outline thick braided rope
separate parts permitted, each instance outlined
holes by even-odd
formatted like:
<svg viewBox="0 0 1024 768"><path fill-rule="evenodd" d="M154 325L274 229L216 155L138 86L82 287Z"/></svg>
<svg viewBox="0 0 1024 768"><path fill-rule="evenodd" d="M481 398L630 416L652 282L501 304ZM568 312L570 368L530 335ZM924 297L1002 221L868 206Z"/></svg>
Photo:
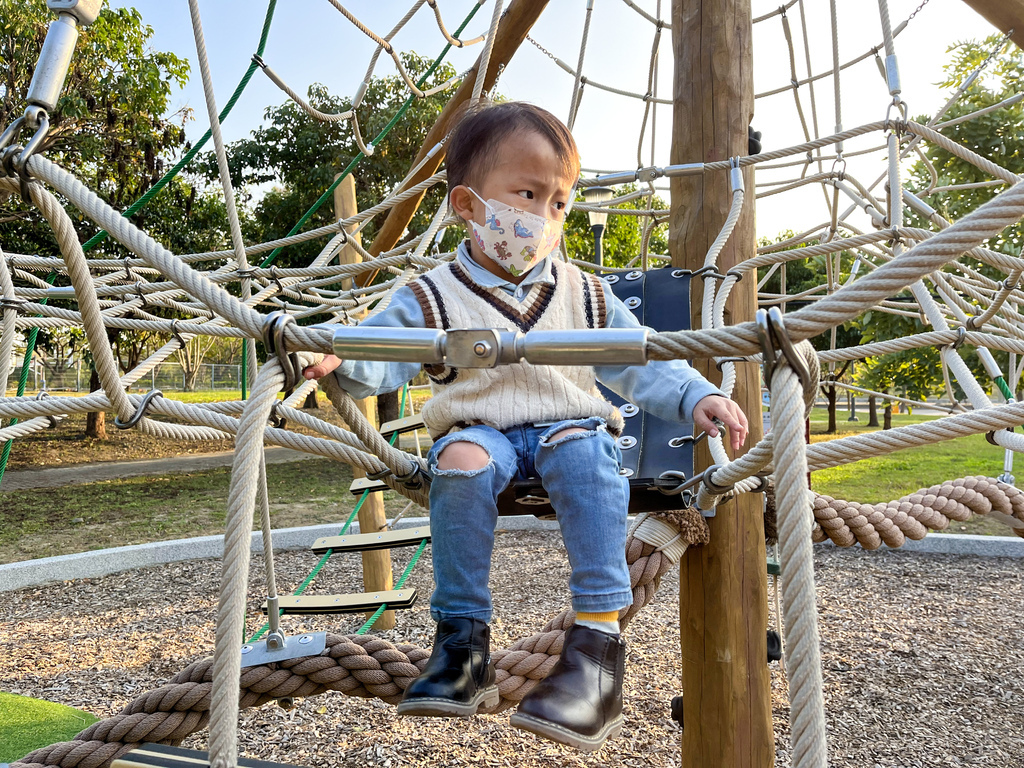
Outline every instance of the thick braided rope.
<svg viewBox="0 0 1024 768"><path fill-rule="evenodd" d="M333 690L349 695L397 703L408 684L419 675L429 657L429 651L409 644L394 645L374 635L328 635L326 650L320 655L238 670L236 702L240 708L254 707L282 697L311 696ZM145 741L175 744L207 726L214 694L215 660L208 658L193 663L158 688L136 698L117 715L90 726L70 741L38 749L11 768L106 768L112 760ZM562 648L565 630L574 622L572 611L564 611L547 623L540 632L492 654L502 699L494 712L517 704L553 667ZM624 625L644 606L651 602L663 575L677 562L682 550L641 541L637 530L627 538L626 555L634 598L634 604L620 614ZM677 530L687 543L707 543L707 527L700 515L690 510L657 515L664 525Z"/></svg>
<svg viewBox="0 0 1024 768"><path fill-rule="evenodd" d="M816 495L813 505L816 522L812 535L815 542L830 540L842 548L858 544L865 549L874 550L884 544L893 548L902 546L907 539L918 540L924 538L928 530L945 530L952 521L965 521L973 515L990 516L1010 525L1015 534L1024 538L1024 491L993 478L974 476L949 481L923 489L893 501L874 504L866 504L836 499L825 495Z"/></svg>
<svg viewBox="0 0 1024 768"><path fill-rule="evenodd" d="M842 323L944 265L998 233L1024 216L1024 184L1018 184L1002 193L950 227L865 276L809 307L787 315L786 328L794 340L809 338ZM755 324L749 322L726 328L697 331L664 332L650 335L648 342L648 357L654 359L747 355L760 351Z"/></svg>
<svg viewBox="0 0 1024 768"><path fill-rule="evenodd" d="M122 420L127 420L135 413L135 408L123 389L115 359L106 335L104 320L83 250L68 214L56 198L39 184L34 182L28 185L32 199L52 229L65 258L68 271L78 297L83 323L100 381L115 410ZM209 439L221 436L207 429L185 425L161 424L143 418L138 427L151 434L179 439ZM0 179L0 189L15 190L17 186L13 179Z"/></svg>
<svg viewBox="0 0 1024 768"><path fill-rule="evenodd" d="M792 763L795 768L817 768L825 766L827 760L820 652L814 580L811 498L806 485L807 464L804 449L804 405L799 378L793 368L785 362L774 371L771 389L773 426L772 431L776 465L776 485L780 555L782 567L783 610L787 636L787 667L791 704Z"/></svg>
<svg viewBox="0 0 1024 768"><path fill-rule="evenodd" d="M233 768L237 763L237 722L239 707L238 695L242 645L244 634L244 616L250 558L249 546L258 480L263 459L263 435L272 406L284 381L284 373L278 360L273 357L258 374L251 396L239 422L229 493L220 594L218 606L213 676L214 685L211 698L210 759L212 768Z"/></svg>

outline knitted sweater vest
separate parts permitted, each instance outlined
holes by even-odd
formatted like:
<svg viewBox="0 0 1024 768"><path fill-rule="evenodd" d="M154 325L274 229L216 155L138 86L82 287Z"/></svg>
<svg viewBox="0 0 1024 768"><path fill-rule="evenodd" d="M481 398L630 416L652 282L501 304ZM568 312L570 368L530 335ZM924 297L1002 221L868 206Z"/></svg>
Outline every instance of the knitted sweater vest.
<svg viewBox="0 0 1024 768"><path fill-rule="evenodd" d="M425 366L434 394L420 412L434 440L454 430L481 424L502 430L522 424L600 417L605 419L612 434L619 434L623 425L620 413L598 392L593 367L538 365L522 362L490 368L453 368L446 366ZM457 262L438 267L409 284L421 308L427 327L443 329L488 328L523 331L600 328L605 326L607 308L600 281L571 265L552 260L553 285L534 284L521 304L499 288L486 288L476 284Z"/></svg>

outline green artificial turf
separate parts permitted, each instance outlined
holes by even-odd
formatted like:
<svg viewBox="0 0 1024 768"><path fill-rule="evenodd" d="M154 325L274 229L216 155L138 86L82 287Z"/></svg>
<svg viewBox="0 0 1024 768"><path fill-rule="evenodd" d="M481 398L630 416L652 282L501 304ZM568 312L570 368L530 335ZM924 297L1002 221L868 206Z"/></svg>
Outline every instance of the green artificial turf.
<svg viewBox="0 0 1024 768"><path fill-rule="evenodd" d="M94 715L62 705L8 693L0 692L0 762L14 762L34 750L55 743L68 740L97 720Z"/></svg>

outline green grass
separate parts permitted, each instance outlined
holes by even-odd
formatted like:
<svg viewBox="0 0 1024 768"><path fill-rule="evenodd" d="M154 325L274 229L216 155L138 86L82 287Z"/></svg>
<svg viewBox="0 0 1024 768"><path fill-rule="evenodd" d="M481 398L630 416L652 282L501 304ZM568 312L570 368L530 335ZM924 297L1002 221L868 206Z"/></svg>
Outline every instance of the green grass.
<svg viewBox="0 0 1024 768"><path fill-rule="evenodd" d="M0 495L0 563L58 555L131 544L223 533L231 472L224 468L194 473L124 479L73 486L19 491ZM352 470L346 465L325 459L308 459L303 461L268 465L267 474L272 524L277 528L345 521L357 498L348 492ZM390 491L384 493L385 507L391 515L405 506L405 499Z"/></svg>
<svg viewBox="0 0 1024 768"><path fill-rule="evenodd" d="M97 720L92 714L65 706L41 700L0 692L0 722L3 726L0 730L0 762L14 762L34 750L55 743L68 740Z"/></svg>
<svg viewBox="0 0 1024 768"><path fill-rule="evenodd" d="M815 471L812 475L812 487L814 491L837 498L865 503L887 502L948 480L975 475L996 476L1002 473L1004 450L987 442L984 435L975 435L865 459L849 465ZM816 443L834 438L876 431L880 428L867 427L867 414L858 414L861 421L853 423L845 421L848 412L841 411L837 426L839 431L838 435L824 435L828 414L822 409L815 409L811 416L811 442ZM1006 526L980 515L964 523L952 523L947 532L992 535L1013 535ZM937 416L931 414L893 414L893 428L934 420Z"/></svg>

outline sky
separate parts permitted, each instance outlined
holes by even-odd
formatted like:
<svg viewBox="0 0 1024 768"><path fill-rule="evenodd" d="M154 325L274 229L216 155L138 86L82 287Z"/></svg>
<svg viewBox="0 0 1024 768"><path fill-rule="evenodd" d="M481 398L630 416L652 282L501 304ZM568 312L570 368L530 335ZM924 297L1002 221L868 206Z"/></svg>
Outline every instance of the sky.
<svg viewBox="0 0 1024 768"><path fill-rule="evenodd" d="M376 46L327 0L279 0L263 58L293 89L303 94L312 82L323 83L333 94L354 96ZM982 38L997 31L960 0L929 0L895 41L904 99L912 116L932 113L946 101L946 93L937 88L949 47L959 41ZM640 94L646 89L656 27L622 0L594 0L583 71L592 81ZM632 170L636 168L644 102L587 86L573 130L587 170ZM256 50L267 7L264 1L201 0L200 9L218 107L222 107L240 80ZM188 4L163 0L112 0L113 5L134 5L154 31L152 46L187 58L193 63L190 83L171 97L172 109L191 108L194 118L185 129L193 141L209 127ZM498 89L504 96L534 102L567 120L574 78L527 41L501 75ZM883 119L892 100L872 56L842 72L840 104L844 129ZM759 199L756 204L758 236L773 237L785 230L803 231L828 220L821 187ZM555 56L574 67L579 57L587 0L551 0L530 36ZM781 17L775 16L754 26L755 93L788 86L792 75ZM839 58L844 64L883 42L877 4L868 0L838 0ZM805 139L791 88L778 95L756 99L754 122L766 151L799 143ZM282 103L288 97L258 71L222 128L227 142L245 137L262 122L265 107ZM828 1L804 0L811 73L831 69L832 41ZM434 57L446 44L426 3L392 41L397 49ZM342 0L345 8L376 33L384 35L405 15L412 3ZM671 105L658 105L644 137L642 165L669 165ZM813 95L819 135L830 135L835 125L832 77L817 81ZM670 96L672 85L672 46L670 30L663 30L658 52L657 96ZM848 172L868 185L885 170L882 154L849 159ZM477 2L473 0L437 0L447 29L454 31ZM797 4L788 11L796 55L797 77L808 75L800 12ZM462 35L469 39L487 31L496 0L486 0ZM894 28L914 12L921 0L887 0ZM472 65L482 48L478 45L450 51L447 58L460 72ZM669 18L670 0L633 0L645 12ZM798 168L758 173L758 184L798 177ZM846 152L883 144L880 134L846 142ZM779 8L779 0L753 0L754 18ZM801 87L801 105L813 136L811 92ZM396 72L388 55L381 55L374 74L390 75Z"/></svg>

